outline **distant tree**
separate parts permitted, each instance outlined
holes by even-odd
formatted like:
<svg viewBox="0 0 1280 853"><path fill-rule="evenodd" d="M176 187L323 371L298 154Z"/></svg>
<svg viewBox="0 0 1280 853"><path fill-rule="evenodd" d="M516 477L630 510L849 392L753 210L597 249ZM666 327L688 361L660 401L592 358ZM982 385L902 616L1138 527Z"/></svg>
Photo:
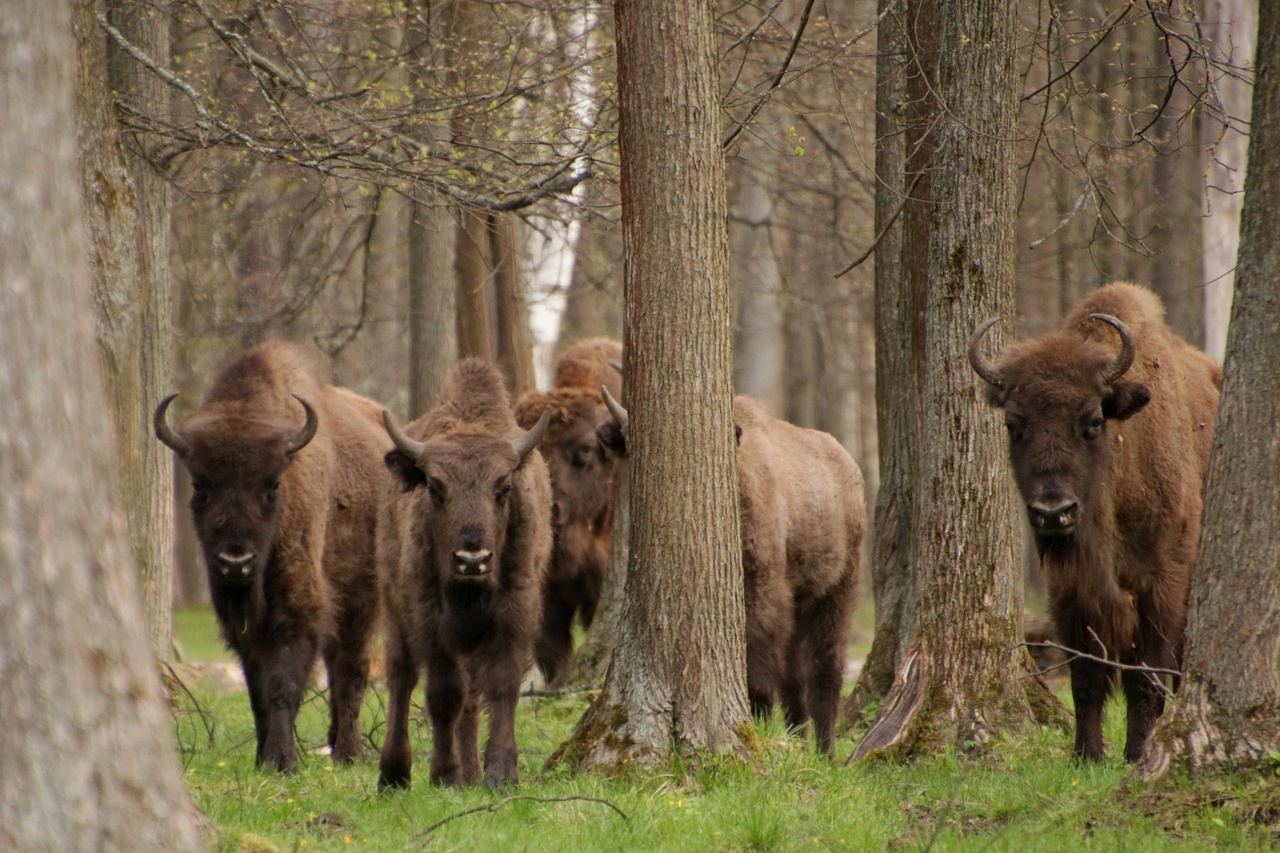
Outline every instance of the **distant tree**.
<svg viewBox="0 0 1280 853"><path fill-rule="evenodd" d="M105 36L97 16L110 14L118 28L163 60L169 49L168 17L154 8L115 0L76 0L75 8L77 45L76 95L78 160L86 222L92 237L89 243L98 341L104 364L115 451L127 514L129 539L138 574L147 634L156 658L166 659L170 654L173 575L173 475L171 455L151 438L150 410L170 389L173 333L169 268L169 186L150 164L137 136L123 136L114 109L116 91L150 112L167 112L168 87L141 69Z"/></svg>
<svg viewBox="0 0 1280 853"><path fill-rule="evenodd" d="M964 354L969 333L986 316L1011 316L1014 292L1015 138L1019 88L1015 8L999 0L914 0L907 4L906 20L912 22L923 79L930 83L925 104L931 123L928 221L909 220L903 238L905 250L927 258L921 350L914 354L922 370L911 518L913 583L903 616L902 645L894 684L877 719L859 745L854 756L927 754L946 747L973 748L1000 732L1023 730L1036 721L1061 717L1062 711L1040 680L1018 676L1030 659L1020 649L1022 605L1012 481L992 473L1004 469L1003 442L996 420L978 400ZM922 48L921 33L932 34Z"/></svg>
<svg viewBox="0 0 1280 853"><path fill-rule="evenodd" d="M1280 254L1274 234L1280 196L1280 161L1271 155L1280 150L1280 16L1264 14L1259 17L1253 106L1235 291L1227 337L1223 387L1206 485L1200 548L1191 591L1185 661L1186 674L1172 708L1158 723L1139 766L1144 777L1156 779L1176 764L1200 773L1245 767L1272 767L1280 744L1280 488L1280 444L1275 430L1280 414Z"/></svg>
<svg viewBox="0 0 1280 853"><path fill-rule="evenodd" d="M711 0L621 0L617 5L626 317L624 335L626 402L630 410L630 553L616 646L603 690L553 760L588 768L614 769L634 761L653 763L679 751L723 751L741 749L740 727L748 721L745 675L745 622L732 411L732 375L725 194L713 8Z"/></svg>
<svg viewBox="0 0 1280 853"><path fill-rule="evenodd" d="M5 6L5 53L0 65L0 95L7 117L0 125L0 159L5 165L0 203L0 280L6 284L0 310L0 487L0 646L0 702L6 721L0 728L0 847L21 850L196 850L202 848L195 811L182 784L164 696L144 633L117 469L120 455L107 427L109 408L91 306L93 294L77 180L73 83L72 3L49 0L17 0Z"/></svg>

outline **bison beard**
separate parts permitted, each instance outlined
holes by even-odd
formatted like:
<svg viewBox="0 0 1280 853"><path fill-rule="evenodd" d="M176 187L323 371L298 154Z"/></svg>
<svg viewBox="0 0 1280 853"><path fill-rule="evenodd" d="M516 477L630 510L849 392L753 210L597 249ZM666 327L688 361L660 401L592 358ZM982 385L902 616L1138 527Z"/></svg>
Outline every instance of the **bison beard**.
<svg viewBox="0 0 1280 853"><path fill-rule="evenodd" d="M616 393L621 394L621 344L603 338L584 340L567 349L557 362L553 387L547 392L530 392L522 396L515 408L515 418L524 429L532 428L548 405L552 412L549 428L539 447L548 467L553 491L553 547L543 591L543 619L536 647L536 661L550 687L559 687L565 679L572 656L572 626L576 616L585 629L590 628L600 597L608 560L614 514L613 487L619 458L596 438L596 425L607 417L597 390L603 382Z"/></svg>
<svg viewBox="0 0 1280 853"><path fill-rule="evenodd" d="M1012 466L1049 582L1050 608L1061 642L1071 649L1112 662L1168 670L1180 667L1191 565L1196 553L1202 494L1221 379L1221 367L1173 334L1164 323L1163 307L1153 293L1130 283L1114 283L1089 294L1067 317L1061 329L1034 340L1015 343L992 365L981 355L981 338L995 321L982 323L970 339L969 361L986 384L987 401L1004 411ZM1076 717L1075 755L1091 760L1103 756L1102 708L1114 682L1115 666L1075 655L1069 663ZM1166 689L1159 674L1126 668L1119 676L1127 701L1126 761L1136 761L1163 707Z"/></svg>
<svg viewBox="0 0 1280 853"><path fill-rule="evenodd" d="M761 402L739 394L734 400L747 636L747 687L754 715L768 715L780 698L789 728L798 729L812 718L816 750L831 759L834 755L835 727L851 618L859 590L860 547L866 524L862 474L849 454L828 434L798 427L772 416ZM614 419L597 429L601 442L625 456L629 416L604 387L600 391Z"/></svg>
<svg viewBox="0 0 1280 853"><path fill-rule="evenodd" d="M368 644L377 619L376 579L371 557L378 483L386 478L380 460L389 442L380 428L376 403L322 382L311 354L292 344L273 341L242 353L220 372L199 409L176 428L167 426L166 411L175 394L161 402L154 415L155 434L181 457L193 477L192 512L209 576L212 600L224 640L241 660L255 722L257 762L291 774L298 767L293 725L318 652L322 652L329 676L331 721L327 739L335 762L350 762L361 754L359 711L368 676Z"/></svg>
<svg viewBox="0 0 1280 853"><path fill-rule="evenodd" d="M386 661L389 697L386 738L380 758L379 789L409 785L412 759L408 735L409 702L422 668L427 672L427 706L432 728L431 782L445 785L473 784L479 777L478 728L482 702L489 708L489 736L484 755L484 779L491 786L517 783L514 719L522 676L529 665L541 614L541 589L551 546L550 520L551 492L546 466L535 447L548 426L548 412L526 433L514 421L500 373L487 362L469 358L455 366L434 408L403 430L384 412L385 427L396 447L384 459L394 476L380 503L377 559L387 623Z"/></svg>

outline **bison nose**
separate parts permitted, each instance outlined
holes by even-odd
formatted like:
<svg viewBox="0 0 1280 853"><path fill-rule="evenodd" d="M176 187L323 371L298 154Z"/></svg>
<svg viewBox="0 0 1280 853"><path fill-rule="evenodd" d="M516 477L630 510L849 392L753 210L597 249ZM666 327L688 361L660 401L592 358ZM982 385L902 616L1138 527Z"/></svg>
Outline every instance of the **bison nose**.
<svg viewBox="0 0 1280 853"><path fill-rule="evenodd" d="M1035 532L1045 535L1060 535L1070 532L1076 524L1078 509L1078 504L1074 501L1066 500L1062 501L1033 501L1028 504L1029 520Z"/></svg>
<svg viewBox="0 0 1280 853"><path fill-rule="evenodd" d="M226 549L221 551L216 555L217 563L217 570L220 576L231 579L246 578L250 575L252 569L251 565L256 555L252 550Z"/></svg>
<svg viewBox="0 0 1280 853"><path fill-rule="evenodd" d="M484 549L471 551L465 550L458 550L453 552L453 556L457 573L466 576L480 576L486 574L489 570L489 565L492 554L491 550Z"/></svg>

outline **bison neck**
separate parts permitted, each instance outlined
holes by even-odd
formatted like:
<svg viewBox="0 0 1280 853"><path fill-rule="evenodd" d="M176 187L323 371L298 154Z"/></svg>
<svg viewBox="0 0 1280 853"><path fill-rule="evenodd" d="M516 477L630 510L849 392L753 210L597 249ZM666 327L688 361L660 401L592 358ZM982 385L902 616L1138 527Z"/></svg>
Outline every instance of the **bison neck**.
<svg viewBox="0 0 1280 853"><path fill-rule="evenodd" d="M223 637L228 646L237 652L242 652L252 644L252 638L262 620L265 609L265 598L260 577L256 582L242 586L231 586L215 583L211 583L211 599Z"/></svg>
<svg viewBox="0 0 1280 853"><path fill-rule="evenodd" d="M1035 538L1048 583L1051 611L1062 643L1071 648L1089 654L1114 660L1122 659L1134 643L1137 620L1134 599L1120 587L1117 575L1117 541L1113 523L1083 526L1072 536Z"/></svg>
<svg viewBox="0 0 1280 853"><path fill-rule="evenodd" d="M446 583L444 593L444 616L446 623L446 632L461 649L473 649L492 633L496 614L494 591L489 584L483 583L453 581Z"/></svg>

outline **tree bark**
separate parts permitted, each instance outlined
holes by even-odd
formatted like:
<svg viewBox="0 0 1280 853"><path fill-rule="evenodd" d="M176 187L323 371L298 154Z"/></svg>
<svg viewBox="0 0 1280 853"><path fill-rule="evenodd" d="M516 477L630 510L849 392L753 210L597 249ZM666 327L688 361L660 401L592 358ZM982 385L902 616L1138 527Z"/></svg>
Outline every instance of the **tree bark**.
<svg viewBox="0 0 1280 853"><path fill-rule="evenodd" d="M928 150L917 110L912 109L909 132L901 115L925 90L923 84L930 70L919 62L930 53L917 45L904 28L905 0L880 0L877 42L875 233L883 235L875 250L875 352L877 428L879 453L879 482L874 510L871 575L876 617L875 637L858 679L841 712L846 723L854 721L868 704L886 696L892 684L901 653L903 611L911 586L910 544L913 484L913 465L919 403L913 363L917 314L907 276L909 263L904 255L904 219L928 213L926 177L916 180L928 167L918 159ZM908 149L918 154L908 167Z"/></svg>
<svg viewBox="0 0 1280 853"><path fill-rule="evenodd" d="M1246 132L1250 122L1250 95L1248 81L1221 69L1209 68L1221 103L1213 105L1210 113L1201 117L1202 148L1204 152L1207 214L1202 220L1204 293L1205 351L1220 362L1224 358L1240 236L1240 221L1249 142ZM1254 38L1258 28L1258 0L1207 0L1204 11L1205 31L1215 61L1232 65L1238 71L1246 69L1253 63Z"/></svg>
<svg viewBox="0 0 1280 853"><path fill-rule="evenodd" d="M761 399L774 412L783 410L784 325L780 301L782 286L781 276L771 241L771 217L773 201L769 187L761 185L762 177L744 173L738 201L738 221L730 224L731 240L735 246L734 256L742 266L738 279L738 305L735 338L735 387L737 391Z"/></svg>
<svg viewBox="0 0 1280 853"><path fill-rule="evenodd" d="M1240 250L1227 344L1223 386L1207 480L1199 558L1194 572L1188 620L1186 675L1171 711L1158 723L1140 763L1141 775L1154 780L1178 763L1196 772L1270 765L1280 745L1280 494L1280 447L1275 428L1280 410L1280 351L1275 344L1280 332L1280 248L1273 239L1280 189L1280 162L1272 154L1280 149L1280 18L1264 14L1259 20L1248 174L1241 221Z"/></svg>
<svg viewBox="0 0 1280 853"><path fill-rule="evenodd" d="M495 294L495 324L496 358L504 373L513 400L536 387L533 357L532 337L529 325L529 313L524 279L521 274L518 247L521 242L515 238L519 223L511 213L490 213L487 218L489 238L490 263Z"/></svg>
<svg viewBox="0 0 1280 853"><path fill-rule="evenodd" d="M1019 99L1019 75L1016 63L1016 7L998 0L927 0L908 4L908 19L925 22L933 15L937 62L933 101L931 212L928 230L921 427L913 489L916 500L910 517L914 585L904 614L905 640L895 681L880 714L856 750L855 757L924 755L951 746L969 750L1001 731L1023 730L1035 721L1064 715L1040 680L1018 676L1030 659L1020 650L1022 601L1012 481L991 473L1004 470L1003 440L995 417L979 403L965 353L967 337L980 321L992 315L1011 317L1014 300L1015 129Z"/></svg>
<svg viewBox="0 0 1280 853"><path fill-rule="evenodd" d="M457 326L455 322L457 290L455 270L457 227L453 209L442 202L438 205L411 203L408 231L409 315L409 417L416 417L431 407L458 355Z"/></svg>
<svg viewBox="0 0 1280 853"><path fill-rule="evenodd" d="M160 660L169 657L171 642L173 535L172 455L151 436L150 412L169 389L171 366L171 292L168 273L169 195L167 182L153 170L142 153L140 139L123 140L114 113L115 91L126 93L130 100L166 113L168 87L137 67L131 58L109 43L95 16L108 10L114 23L136 44L167 65L169 46L166 15L148 6L98 0L79 0L75 3L77 136L84 212L89 229L98 341L105 368L109 408L127 516L129 539L138 573L144 620L153 652Z"/></svg>
<svg viewBox="0 0 1280 853"><path fill-rule="evenodd" d="M740 750L743 727L749 725L745 677L745 622L732 411L732 365L723 153L721 149L714 12L712 0L619 0L616 6L621 133L624 246L626 393L630 416L629 438L631 514L630 558L614 656L603 691L552 761L608 770L665 760L672 752Z"/></svg>
<svg viewBox="0 0 1280 853"><path fill-rule="evenodd" d="M143 630L123 504L115 472L120 454L108 430L100 427L107 404L91 306L93 295L77 181L72 76L76 52L71 3L46 0L19 0L6 6L4 27L7 49L0 54L0 98L7 116L0 126L0 235L7 250L0 253L0 278L7 292L0 302L0 399L0 491L0 566L0 648L21 653L0 654L0 703L6 719L0 730L0 848L30 850L195 850L201 847L195 814L181 781L163 695ZM99 183L101 192L114 192L124 185L114 172Z"/></svg>

